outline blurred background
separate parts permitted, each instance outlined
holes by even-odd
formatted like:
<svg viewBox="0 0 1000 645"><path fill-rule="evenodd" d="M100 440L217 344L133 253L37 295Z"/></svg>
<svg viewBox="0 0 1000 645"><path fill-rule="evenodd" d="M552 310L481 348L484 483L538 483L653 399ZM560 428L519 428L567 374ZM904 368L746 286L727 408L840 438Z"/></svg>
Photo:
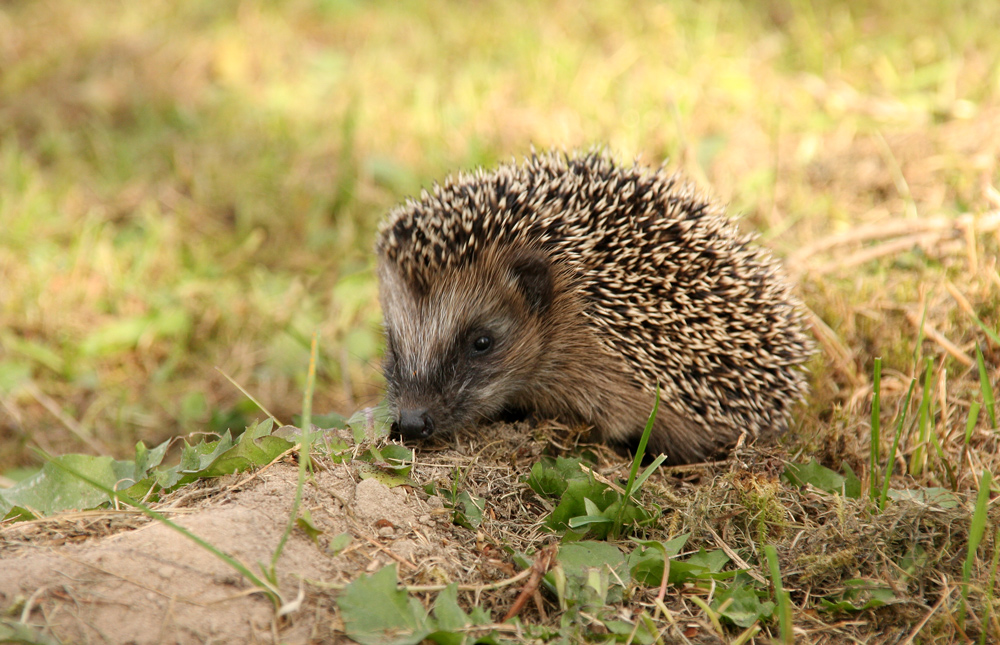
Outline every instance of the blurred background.
<svg viewBox="0 0 1000 645"><path fill-rule="evenodd" d="M721 201L785 260L809 306L832 330L814 370L817 391L806 418L818 427L852 405L876 352L901 369L911 369L914 333L904 317L920 305L961 348L973 332L948 328L961 317L945 290L928 290L931 282L956 281L985 321L999 317L995 236L972 242L972 252L930 254L918 242L866 262L846 262L821 244L833 236L882 222L983 215L999 209L1000 93L1000 2L768 1L400 3L341 0L143 1L3 0L0 4L0 474L38 461L32 446L54 453L85 452L130 456L135 442L242 427L259 412L218 370L231 376L286 423L301 407L311 335L319 331L321 358L314 410L346 413L379 401L381 339L371 250L377 223L392 205L453 171L523 156L535 148L606 145L618 159L679 168ZM993 365L1000 363L997 348L986 348Z"/></svg>

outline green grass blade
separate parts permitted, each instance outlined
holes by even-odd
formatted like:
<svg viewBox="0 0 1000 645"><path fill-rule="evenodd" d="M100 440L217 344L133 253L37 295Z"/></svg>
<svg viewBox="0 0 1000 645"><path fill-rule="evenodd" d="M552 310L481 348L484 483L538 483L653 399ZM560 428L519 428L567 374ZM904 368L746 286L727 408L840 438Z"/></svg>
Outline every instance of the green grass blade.
<svg viewBox="0 0 1000 645"><path fill-rule="evenodd" d="M992 428L997 428L997 423L995 413L995 401L993 389L990 383L989 376L980 347L977 342L976 351L976 355L981 387L985 405Z"/></svg>
<svg viewBox="0 0 1000 645"><path fill-rule="evenodd" d="M928 308L928 300L925 299L925 301L921 316L920 323L917 329L917 338L914 348L913 359L914 373L917 370L919 365L925 328L926 316Z"/></svg>
<svg viewBox="0 0 1000 645"><path fill-rule="evenodd" d="M968 541L967 555L962 570L962 577L963 583L960 608L957 620L960 627L964 630L964 622L972 568L975 560L977 551L985 530L988 519L987 515L992 481L992 475L988 469L983 469L975 509L971 519Z"/></svg>
<svg viewBox="0 0 1000 645"><path fill-rule="evenodd" d="M979 645L984 645L986 640L993 617L993 593L997 570L1000 563L1000 528L998 528L994 541L994 547L989 579L986 589L986 598L984 604L986 608L986 614L983 618L979 643Z"/></svg>
<svg viewBox="0 0 1000 645"><path fill-rule="evenodd" d="M276 581L275 567L278 560L298 518L298 510L301 503L302 493L310 461L312 435L311 414L311 407L315 383L316 366L318 351L318 330L313 336L311 344L310 359L303 403L302 425L300 437L298 484L288 522L280 540L273 554L269 570L272 581Z"/></svg>
<svg viewBox="0 0 1000 645"><path fill-rule="evenodd" d="M925 361L925 370L921 403L918 412L918 429L917 444L910 461L910 472L916 478L922 473L927 454L928 436L931 402L931 382L933 361L929 357Z"/></svg>
<svg viewBox="0 0 1000 645"><path fill-rule="evenodd" d="M932 427L929 437L929 440L944 467L953 492L958 490L958 482L956 473L942 447L936 432Z"/></svg>
<svg viewBox="0 0 1000 645"><path fill-rule="evenodd" d="M880 460L880 414L881 392L880 386L881 376L881 357L876 357L874 361L873 374L873 396L872 400L870 441L871 445L870 456L870 499L874 502L877 498L877 483Z"/></svg>
<svg viewBox="0 0 1000 645"><path fill-rule="evenodd" d="M898 423L890 452L886 463L882 488L878 504L880 510L884 508L887 498L895 458L902 433L908 409L917 379L912 378L903 406L901 410Z"/></svg>
<svg viewBox="0 0 1000 645"><path fill-rule="evenodd" d="M966 446L968 445L978 417L981 406L978 401L972 402L967 420L965 432L964 442Z"/></svg>
<svg viewBox="0 0 1000 645"><path fill-rule="evenodd" d="M794 645L794 637L791 618L791 603L788 594L783 587L776 550L773 545L765 545L763 550L767 559L771 579L775 589L775 598L778 610L780 635L779 642L785 645Z"/></svg>
<svg viewBox="0 0 1000 645"><path fill-rule="evenodd" d="M984 469L981 476L976 505L971 521L967 557L963 569L963 582L969 582L971 570L976 551L983 535L988 520L987 513L992 483L992 474L988 469Z"/></svg>
<svg viewBox="0 0 1000 645"><path fill-rule="evenodd" d="M654 459L654 460L636 479L633 487L633 491L638 491L649 477L653 474L662 463L667 459L667 455L660 455Z"/></svg>
<svg viewBox="0 0 1000 645"><path fill-rule="evenodd" d="M959 459L958 470L960 477L963 472L967 462L966 458L969 450L971 437L976 425L981 407L979 401L972 401L966 423L963 446Z"/></svg>
<svg viewBox="0 0 1000 645"><path fill-rule="evenodd" d="M221 374L236 388L270 418L275 425L275 427L279 427L283 425L263 404L254 397L244 388L225 372L221 368L217 367L215 369Z"/></svg>
<svg viewBox="0 0 1000 645"><path fill-rule="evenodd" d="M613 533L616 537L621 534L626 509L632 501L632 494L637 474L647 446L658 411L660 400L660 389L658 383L655 392L654 405L641 437L631 466L630 473L625 489L624 497L620 506Z"/></svg>
<svg viewBox="0 0 1000 645"><path fill-rule="evenodd" d="M306 442L311 444L312 432L311 415L316 376L316 369L318 357L318 339L319 333L318 329L313 335L310 348L310 358L305 391L303 395L303 401L302 428ZM303 459L300 459L300 464L303 460L308 464L310 457L310 453L306 451Z"/></svg>
<svg viewBox="0 0 1000 645"><path fill-rule="evenodd" d="M994 344L1000 346L1000 335L998 335L997 331L990 328L978 317L975 312L970 309L968 312L975 322Z"/></svg>

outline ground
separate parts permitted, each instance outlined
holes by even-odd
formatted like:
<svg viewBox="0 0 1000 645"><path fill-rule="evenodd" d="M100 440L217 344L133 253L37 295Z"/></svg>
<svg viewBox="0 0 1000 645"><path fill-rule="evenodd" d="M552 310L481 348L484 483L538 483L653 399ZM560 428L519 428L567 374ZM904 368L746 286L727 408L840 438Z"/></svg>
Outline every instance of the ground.
<svg viewBox="0 0 1000 645"><path fill-rule="evenodd" d="M315 475L307 482L302 502L319 537L296 531L275 565L279 590L294 609L279 617L271 600L218 559L168 527L130 510L74 512L8 526L4 531L0 598L65 642L336 642L345 639L345 626L336 600L347 583L395 563L400 582L430 604L446 583L459 583L461 604L488 609L496 622L479 631L519 640L518 631L499 623L526 585L510 555L534 552L558 543L558 535L546 529L543 520L553 508L524 482L543 454L562 454L582 436L563 427L523 423L479 428L459 442L442 442L417 451L409 485L390 487L376 478L361 478L361 467L317 457ZM647 483L644 502L662 508L656 527L642 533L646 539L667 539L691 532L685 552L723 549L756 560L754 543L778 544L786 587L808 608L808 595L836 595L848 580L894 580L899 587L889 604L851 620L813 611L796 614L796 639L827 643L896 643L920 633L927 620L942 629L931 605L955 592L945 580L959 577L962 557L953 557L951 543L965 541L970 509L936 507L923 498L901 499L879 514L863 501L825 494L809 486L800 490L778 480L789 453L776 446L740 449L726 461L660 470ZM187 485L155 505L158 510L255 569L269 563L287 522L295 494L298 468L286 456L264 468ZM717 643L734 636L719 633L692 598L712 596L703 586L687 584L668 593L665 602L672 619L658 626L667 642ZM426 495L427 483L446 491L455 486L484 501L483 521L474 529L457 525L441 495ZM653 610L656 585L633 588L629 602L610 605L603 621ZM552 596L536 594L519 614L527 624L551 624L560 611ZM628 462L601 446L582 446L597 456L595 470L602 479L627 478ZM916 549L931 555L905 573L900 568ZM345 533L350 544L335 546ZM591 622L592 638L601 633Z"/></svg>
<svg viewBox="0 0 1000 645"><path fill-rule="evenodd" d="M642 490L641 503L661 519L640 536L660 540L691 532L679 562L696 551L728 548L765 581L748 583L766 599L777 599L762 547L775 546L798 642L964 642L995 622L996 507L989 503L979 549L967 552L983 472L997 472L1000 435L988 409L1000 382L1000 49L994 36L1000 8L989 3L726 2L478 3L462 7L353 1L78 3L53 0L0 5L0 486L12 486L36 470L48 455L75 453L131 458L135 445L184 436L191 443L266 416L230 379L278 418L290 422L311 392L314 410L349 414L379 402L381 338L371 248L377 222L392 205L451 172L551 148L606 146L617 159L678 168L710 193L781 259L806 306L819 351L809 365L811 392L780 444L745 446L726 462L656 473ZM410 483L389 489L323 454L303 500L322 533L315 543L297 528L276 567L285 603L305 592L301 607L280 617L263 593L166 527L126 509L86 510L0 526L0 604L5 616L72 641L318 640L341 637L340 587L394 561L401 581L428 607L446 581L460 581L459 605L485 607L499 622L525 583L471 590L519 576L518 551L534 556L563 535L543 529L552 504L522 481L542 457L579 453L570 428L538 426L472 431L446 446L418 446ZM269 560L288 520L297 479L294 453L268 467L186 485L153 505L253 566ZM703 609L715 592L693 583L669 585L656 624L669 641L739 640L746 632ZM812 460L841 474L847 464L866 489L882 472L900 427L887 506L794 483L781 473ZM892 602L847 613L823 613L819 599L843 593L853 578L891 589ZM455 525L447 496L423 490L429 482L488 500L481 525ZM627 620L655 611L656 586L640 585L607 606ZM520 610L524 624L558 625L563 610L550 590ZM880 467L871 465L875 359L880 358ZM627 460L594 447L596 470L611 480L627 478ZM306 388L311 335L320 338L316 388ZM781 633L778 617L760 618L756 643ZM366 501L377 497L394 512L366 513ZM345 532L354 538L341 552L330 543ZM968 589L970 614L960 621L962 589ZM180 459L178 441L165 461Z"/></svg>

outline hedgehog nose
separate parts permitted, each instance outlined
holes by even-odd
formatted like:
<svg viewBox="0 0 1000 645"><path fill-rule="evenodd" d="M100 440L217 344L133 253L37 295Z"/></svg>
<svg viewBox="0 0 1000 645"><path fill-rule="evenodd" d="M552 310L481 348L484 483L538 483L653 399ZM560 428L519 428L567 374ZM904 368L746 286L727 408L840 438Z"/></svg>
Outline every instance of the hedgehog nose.
<svg viewBox="0 0 1000 645"><path fill-rule="evenodd" d="M401 435L405 438L414 439L423 439L429 437L433 433L434 427L433 421L426 408L421 408L417 409L400 409L397 421L393 425L393 432Z"/></svg>

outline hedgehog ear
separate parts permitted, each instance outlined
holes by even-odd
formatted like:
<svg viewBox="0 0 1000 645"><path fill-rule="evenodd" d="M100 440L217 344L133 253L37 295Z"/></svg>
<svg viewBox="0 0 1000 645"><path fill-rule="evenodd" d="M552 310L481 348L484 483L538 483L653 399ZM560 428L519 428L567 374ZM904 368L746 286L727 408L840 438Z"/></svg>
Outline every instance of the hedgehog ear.
<svg viewBox="0 0 1000 645"><path fill-rule="evenodd" d="M553 279L551 263L548 257L544 253L537 251L525 251L514 258L510 266L513 275L532 312L537 315L543 313L549 306L553 298Z"/></svg>

